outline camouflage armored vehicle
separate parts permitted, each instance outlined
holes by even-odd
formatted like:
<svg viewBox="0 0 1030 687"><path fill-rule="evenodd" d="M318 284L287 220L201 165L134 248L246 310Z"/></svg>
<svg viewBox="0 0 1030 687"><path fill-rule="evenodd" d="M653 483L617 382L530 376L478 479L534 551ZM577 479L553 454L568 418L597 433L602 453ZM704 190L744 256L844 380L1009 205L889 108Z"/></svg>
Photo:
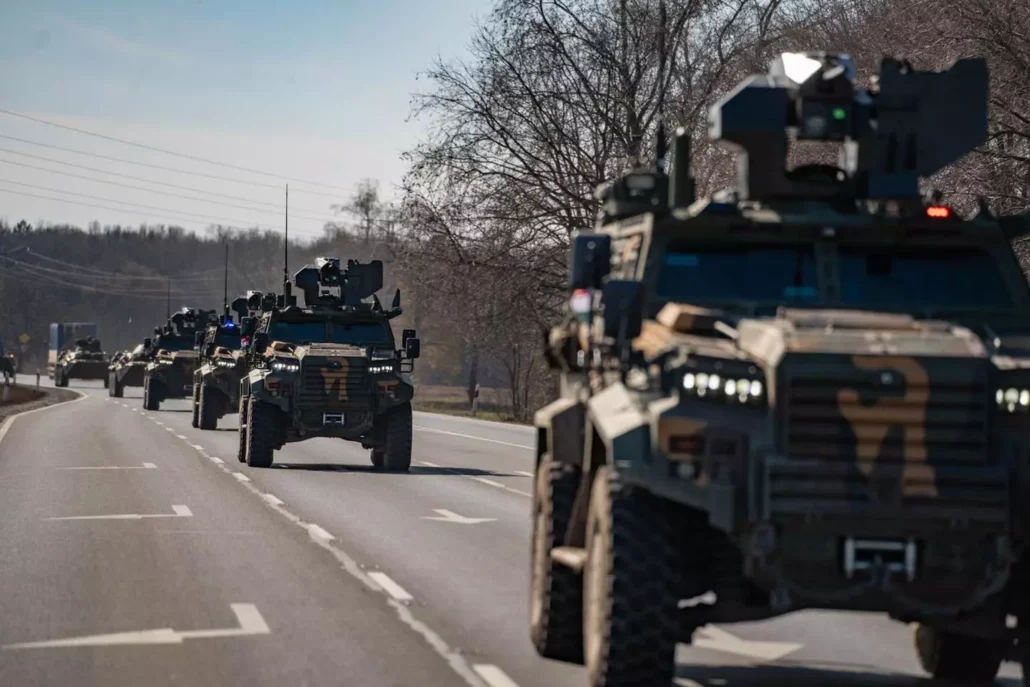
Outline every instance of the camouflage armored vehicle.
<svg viewBox="0 0 1030 687"><path fill-rule="evenodd" d="M228 314L224 315L219 323L208 327L201 345L199 367L194 371L192 421L193 426L205 430L216 429L218 421L227 414L238 410L240 379L247 373L246 357L241 350L243 343L252 335L256 325L248 298L254 301L254 313L259 312L262 294L251 291L248 296L235 299L231 309L239 316L239 323L234 322Z"/></svg>
<svg viewBox="0 0 1030 687"><path fill-rule="evenodd" d="M412 437L411 399L414 391L409 374L421 348L413 330L404 330L398 349L389 321L401 314L399 290L390 310L384 310L374 293L383 287L382 261L363 264L351 260L343 269L338 259L320 258L315 266L307 266L295 274L295 285L304 292L305 307L296 306L290 283L286 282L279 306L262 314L248 352L250 370L241 385L240 408L241 430L239 459L254 467L271 467L274 451L287 443L318 437L335 437L357 442L370 451L373 466L389 471L408 471L411 459Z"/></svg>
<svg viewBox="0 0 1030 687"><path fill-rule="evenodd" d="M169 399L191 398L193 385L193 374L199 359L199 349L198 333L202 335L204 329L215 317L214 311L209 311L184 308L172 316L153 342L153 352L145 368L144 377L143 405L146 410L158 410L162 402Z"/></svg>
<svg viewBox="0 0 1030 687"><path fill-rule="evenodd" d="M151 338L146 337L141 344L137 345L134 349L122 351L112 357L108 370L108 380L106 385L111 397L123 397L125 387L143 387L144 383L145 369L153 352Z"/></svg>
<svg viewBox="0 0 1030 687"><path fill-rule="evenodd" d="M70 379L97 380L104 380L106 387L107 381L107 370L109 363L108 357L103 351L99 340L92 337L86 337L74 341L74 347L61 353L56 362L54 374L54 384L58 387L67 387Z"/></svg>
<svg viewBox="0 0 1030 687"><path fill-rule="evenodd" d="M656 169L637 168L598 192L603 207L595 231L573 235L567 318L548 335L547 358L561 373L561 397L538 412L530 614L531 639L541 656L587 665L590 685L668 685L673 677L675 646L704 624L759 620L807 608L877 612L917 626L915 648L923 668L939 679L990 682L1004 659L1022 659L1026 630L1007 628L1006 615L1030 626L1026 547L1030 441L1030 290L1009 241L1030 231L1027 217L994 217L983 202L976 217L962 219L935 194L921 198L918 182L980 145L986 134L987 73L984 60L964 59L942 73L921 72L887 58L872 91L856 90L848 57L810 53L782 55L766 74L750 78L712 108L711 138L739 153L737 188L697 201L689 174L689 139L681 129L675 139L673 170L666 176L661 139ZM786 172L788 133L799 140L835 141L845 148L840 165L804 165Z"/></svg>

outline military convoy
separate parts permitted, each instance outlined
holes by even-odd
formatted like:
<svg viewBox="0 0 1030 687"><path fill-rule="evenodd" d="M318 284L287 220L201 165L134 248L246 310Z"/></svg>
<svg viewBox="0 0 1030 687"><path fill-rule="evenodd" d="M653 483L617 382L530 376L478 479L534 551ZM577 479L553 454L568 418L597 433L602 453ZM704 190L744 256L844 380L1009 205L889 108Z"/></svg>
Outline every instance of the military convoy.
<svg viewBox="0 0 1030 687"><path fill-rule="evenodd" d="M88 336L74 341L73 347L60 353L56 361L54 369L54 386L59 387L67 387L71 379L94 380L104 380L106 386L109 360L101 347L100 341L92 336Z"/></svg>
<svg viewBox="0 0 1030 687"><path fill-rule="evenodd" d="M133 349L118 352L111 360L108 370L108 380L106 385L110 396L119 398L124 396L124 388L129 387L143 387L146 367L152 352L152 339L147 337Z"/></svg>
<svg viewBox="0 0 1030 687"><path fill-rule="evenodd" d="M240 420L239 460L253 467L271 467L275 450L288 443L318 437L335 437L357 442L370 451L373 466L388 471L408 471L411 460L413 387L410 374L421 345L413 330L404 330L398 348L389 321L402 313L399 290L389 311L383 308L375 294L382 288L382 261L362 264L352 260L344 268L336 258L322 258L296 272L293 285L287 280L277 306L262 312L246 355L248 372L241 382L239 406ZM305 306L299 307L291 291L294 285L304 292Z"/></svg>
<svg viewBox="0 0 1030 687"><path fill-rule="evenodd" d="M547 358L561 376L561 397L537 413L537 464L533 511L530 635L539 655L586 666L591 685L668 685L673 678L675 647L707 623L760 620L807 608L878 612L915 626L915 650L923 668L937 678L980 683L992 681L1004 659L1020 660L1026 633L1010 625L1030 626L1026 552L1030 390L1030 291L1009 241L1030 231L1027 217L994 217L983 202L975 218L962 220L934 194L921 197L918 182L981 144L986 134L987 74L984 60L962 59L945 72L921 72L886 58L870 91L856 90L849 58L821 53L782 54L767 73L747 79L712 108L710 137L739 155L737 188L698 200L691 180L688 136L677 131L671 173L666 174L664 140L660 140L656 168L636 168L598 191L603 207L595 229L572 236L567 317L547 338ZM841 166L805 165L786 171L788 137L842 144Z"/></svg>
<svg viewBox="0 0 1030 687"><path fill-rule="evenodd" d="M143 407L147 410L158 410L162 402L169 399L191 398L193 388L193 374L199 359L198 333L202 334L207 325L215 319L215 311L209 311L184 308L170 317L169 323L162 328L156 328L152 346L153 351L144 370Z"/></svg>

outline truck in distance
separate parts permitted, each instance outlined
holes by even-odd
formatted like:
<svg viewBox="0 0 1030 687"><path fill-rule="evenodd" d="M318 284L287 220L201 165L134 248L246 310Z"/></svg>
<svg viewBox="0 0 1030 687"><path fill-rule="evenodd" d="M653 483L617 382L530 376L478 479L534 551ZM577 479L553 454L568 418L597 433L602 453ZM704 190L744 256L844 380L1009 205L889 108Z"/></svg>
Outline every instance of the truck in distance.
<svg viewBox="0 0 1030 687"><path fill-rule="evenodd" d="M67 387L71 379L96 380L103 380L107 386L108 357L102 349L100 341L90 336L75 340L71 348L63 351L57 359L54 369L54 384L58 387Z"/></svg>
<svg viewBox="0 0 1030 687"><path fill-rule="evenodd" d="M152 354L144 370L143 408L147 410L157 410L166 399L191 398L193 385L193 374L199 359L197 334L216 316L213 311L184 308L171 316L167 325L155 331Z"/></svg>
<svg viewBox="0 0 1030 687"><path fill-rule="evenodd" d="M119 398L124 396L125 387L143 387L146 367L153 352L151 337L145 337L142 342L132 349L118 352L111 360L108 370L108 380L106 385L110 396Z"/></svg>
<svg viewBox="0 0 1030 687"><path fill-rule="evenodd" d="M287 443L318 437L334 437L357 442L370 451L373 466L388 471L408 471L411 462L412 434L411 400L415 391L409 374L421 348L413 330L404 330L398 348L389 321L401 314L399 290L389 311L383 308L375 294L383 286L382 261L361 264L352 260L344 268L336 258L322 258L295 273L295 285L304 292L305 306L298 307L289 282L284 283L284 292L276 307L262 313L248 352L248 374L241 382L240 401L241 435L239 459L254 467L271 467L275 451Z"/></svg>
<svg viewBox="0 0 1030 687"><path fill-rule="evenodd" d="M69 343L79 339L91 337L95 339L98 338L98 328L95 323L87 322L69 322L65 323L50 323L49 340L48 363L47 369L49 378L54 377L57 361L61 354L70 347Z"/></svg>
<svg viewBox="0 0 1030 687"><path fill-rule="evenodd" d="M253 332L257 321L251 316L251 309L246 296L235 299L230 309L237 314L238 322L234 322L228 311L218 323L208 326L201 342L199 366L194 373L192 416L192 426L207 430L216 429L218 421L227 414L237 411L239 403L240 377L246 373L246 356L242 354L241 346ZM253 291L249 296L255 300L255 309L259 309L261 294Z"/></svg>

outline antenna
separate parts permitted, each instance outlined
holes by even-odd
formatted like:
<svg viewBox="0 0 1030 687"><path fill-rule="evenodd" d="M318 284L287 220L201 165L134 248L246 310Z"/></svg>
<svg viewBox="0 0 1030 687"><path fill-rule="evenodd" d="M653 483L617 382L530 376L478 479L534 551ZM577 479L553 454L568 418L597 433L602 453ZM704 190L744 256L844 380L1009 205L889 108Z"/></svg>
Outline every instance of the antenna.
<svg viewBox="0 0 1030 687"><path fill-rule="evenodd" d="M283 307L288 307L294 304L292 294L292 286L289 275L288 266L288 185L286 183L286 188L284 222L284 255L283 278Z"/></svg>
<svg viewBox="0 0 1030 687"><path fill-rule="evenodd" d="M229 317L228 290L228 275L229 253L229 248L227 240L225 244L224 269L223 296L223 309L225 317Z"/></svg>
<svg viewBox="0 0 1030 687"><path fill-rule="evenodd" d="M166 319L171 319L170 304L170 276L166 278Z"/></svg>

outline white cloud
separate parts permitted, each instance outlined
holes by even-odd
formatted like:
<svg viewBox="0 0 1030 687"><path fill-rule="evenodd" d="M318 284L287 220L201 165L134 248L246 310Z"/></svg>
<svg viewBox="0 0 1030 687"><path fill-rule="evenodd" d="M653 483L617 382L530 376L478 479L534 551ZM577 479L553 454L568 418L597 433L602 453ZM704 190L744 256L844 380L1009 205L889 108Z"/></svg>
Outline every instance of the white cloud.
<svg viewBox="0 0 1030 687"><path fill-rule="evenodd" d="M146 43L126 38L103 28L88 24L61 14L45 13L45 18L47 22L82 40L96 48L128 57L148 57L175 67L185 67L191 65L191 60L183 53Z"/></svg>

